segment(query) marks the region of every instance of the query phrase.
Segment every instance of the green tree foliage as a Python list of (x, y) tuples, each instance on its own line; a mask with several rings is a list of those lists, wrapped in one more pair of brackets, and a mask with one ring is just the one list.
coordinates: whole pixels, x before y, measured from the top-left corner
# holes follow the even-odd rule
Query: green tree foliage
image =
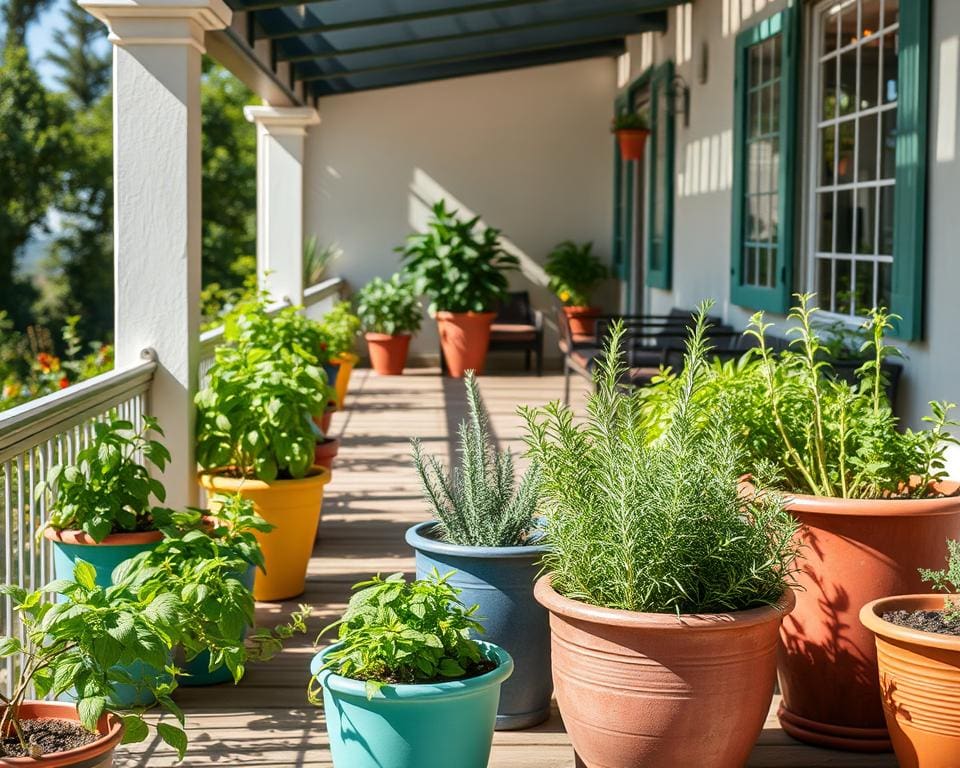
[(47, 55), (46, 59), (58, 68), (57, 81), (74, 104), (82, 108), (87, 108), (99, 101), (110, 85), (112, 65), (109, 45), (106, 45), (106, 29), (103, 24), (78, 5), (70, 4), (65, 10), (66, 29), (56, 30), (53, 35), (54, 47)]
[(4, 48), (16, 47), (21, 48), (25, 46), (27, 26), (34, 21), (41, 11), (51, 4), (51, 0), (5, 0), (0, 8), (5, 31)]

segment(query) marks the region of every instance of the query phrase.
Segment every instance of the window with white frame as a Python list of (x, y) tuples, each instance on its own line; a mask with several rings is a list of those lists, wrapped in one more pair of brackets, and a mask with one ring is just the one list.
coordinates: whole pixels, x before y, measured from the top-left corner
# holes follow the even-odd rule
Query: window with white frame
[(896, 151), (898, 107), (898, 58), (900, 54), (900, 0), (830, 0), (815, 7), (811, 82), (815, 93), (810, 137), (812, 152), (808, 237), (809, 279), (818, 294), (819, 307), (841, 316), (857, 317), (876, 305), (890, 307), (894, 252)]

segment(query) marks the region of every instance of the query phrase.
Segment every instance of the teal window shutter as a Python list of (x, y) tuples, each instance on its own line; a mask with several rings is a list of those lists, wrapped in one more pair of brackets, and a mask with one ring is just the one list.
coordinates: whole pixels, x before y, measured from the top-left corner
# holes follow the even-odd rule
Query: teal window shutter
[(668, 61), (653, 70), (650, 80), (650, 129), (647, 190), (647, 230), (646, 245), (647, 257), (645, 281), (647, 286), (670, 290), (672, 275), (675, 139), (675, 108), (673, 94), (674, 66), (672, 61)]
[(736, 39), (735, 51), (732, 236), (731, 245), (731, 300), (737, 305), (782, 313), (790, 307), (795, 240), (795, 183), (797, 118), (798, 42), (794, 8), (790, 7), (741, 32)]
[(923, 293), (925, 250), (925, 234), (930, 28), (930, 0), (911, 0), (900, 4), (899, 16), (898, 105), (897, 113), (894, 208), (894, 230), (891, 296), (891, 310), (902, 317), (897, 327), (897, 335), (906, 340), (921, 339), (923, 329)]

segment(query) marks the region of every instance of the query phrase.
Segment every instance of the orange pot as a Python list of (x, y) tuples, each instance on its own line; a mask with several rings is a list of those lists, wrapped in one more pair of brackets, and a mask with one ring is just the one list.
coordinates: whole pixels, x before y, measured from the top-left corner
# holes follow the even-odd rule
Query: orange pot
[[(0, 758), (0, 766), (31, 766), (35, 768), (109, 768), (113, 763), (113, 754), (123, 735), (123, 727), (121, 718), (111, 713), (105, 713), (100, 718), (97, 725), (99, 738), (90, 744), (77, 748), (36, 758), (24, 757), (15, 757)], [(25, 701), (20, 709), (21, 720), (48, 718), (55, 718), (74, 721), (79, 721), (75, 704), (67, 702)]]
[(323, 467), (332, 472), (333, 461), (338, 453), (340, 442), (338, 438), (326, 438), (317, 442), (315, 453), (315, 465)]
[(321, 417), (314, 417), (313, 420), (315, 424), (319, 427), (324, 436), (328, 435), (331, 427), (333, 414), (337, 409), (335, 401), (331, 401)]
[(642, 161), (645, 151), (647, 140), (650, 134), (649, 129), (622, 129), (616, 131), (616, 134), (620, 149), (621, 159)]
[(255, 532), (263, 552), (267, 572), (256, 570), (254, 586), (254, 598), (259, 601), (279, 601), (301, 595), (305, 588), (305, 578), (320, 519), (324, 487), (331, 477), (330, 470), (316, 466), (311, 474), (301, 479), (279, 480), (268, 482), (256, 479), (227, 477), (220, 473), (202, 473), (199, 478), (202, 486), (208, 492), (210, 513), (216, 514), (221, 504), (214, 494), (234, 495), (238, 494), (254, 503), (255, 511), (275, 527), (267, 533)]
[(896, 625), (883, 620), (882, 615), (889, 611), (940, 610), (944, 608), (945, 595), (906, 595), (875, 600), (862, 607), (859, 616), (864, 626), (875, 634), (883, 708), (892, 744), (901, 768), (955, 768), (960, 762), (960, 637), (930, 633)]
[(367, 342), (371, 365), (379, 375), (401, 375), (405, 367), (412, 334), (402, 334), (392, 335), (380, 333), (366, 333), (365, 338)]
[(451, 376), (459, 378), (464, 376), (465, 372), (472, 369), (479, 375), (483, 372), (489, 345), (490, 328), (496, 314), (492, 312), (474, 312), (458, 313), (439, 311), (436, 315), (441, 344), (448, 371)]
[(337, 405), (341, 410), (344, 406), (345, 398), (348, 390), (350, 377), (353, 369), (359, 360), (358, 356), (350, 352), (346, 352), (332, 361), (340, 366), (336, 379), (335, 388), (337, 395)]
[(742, 768), (750, 753), (766, 719), (774, 689), (776, 650), (781, 620), (793, 608), (794, 596), (788, 591), (779, 605), (725, 614), (684, 615), (640, 613), (597, 607), (563, 597), (552, 588), (548, 575), (535, 584), (535, 598), (550, 611), (551, 647), (555, 693), (565, 726), (577, 755), (578, 764), (587, 768), (633, 768), (637, 766), (695, 766), (699, 768)]
[[(917, 570), (943, 561), (944, 540), (955, 537), (960, 526), (960, 497), (913, 500), (849, 500), (798, 495), (790, 499), (789, 508), (802, 525), (798, 534), (804, 546), (798, 577), (797, 608), (784, 622), (778, 667), (783, 700), (779, 715), (783, 730), (799, 740), (825, 747), (867, 752), (890, 750), (878, 680), (876, 649), (873, 634), (859, 623), (860, 606), (882, 597), (926, 590)], [(956, 484), (944, 484), (943, 491), (952, 492)]]
[(596, 307), (578, 306), (564, 306), (563, 311), (567, 318), (572, 336), (587, 336), (594, 337), (596, 334), (596, 318), (601, 314), (601, 310)]

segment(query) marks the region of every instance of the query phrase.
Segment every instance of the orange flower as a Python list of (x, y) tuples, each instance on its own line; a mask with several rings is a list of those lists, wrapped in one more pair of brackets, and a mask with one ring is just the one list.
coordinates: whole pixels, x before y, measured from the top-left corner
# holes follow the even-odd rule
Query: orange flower
[(57, 357), (45, 352), (42, 352), (37, 355), (37, 359), (41, 372), (45, 374), (60, 371), (60, 359)]
[(58, 383), (61, 390), (66, 388), (71, 384), (66, 376), (62, 376)]

